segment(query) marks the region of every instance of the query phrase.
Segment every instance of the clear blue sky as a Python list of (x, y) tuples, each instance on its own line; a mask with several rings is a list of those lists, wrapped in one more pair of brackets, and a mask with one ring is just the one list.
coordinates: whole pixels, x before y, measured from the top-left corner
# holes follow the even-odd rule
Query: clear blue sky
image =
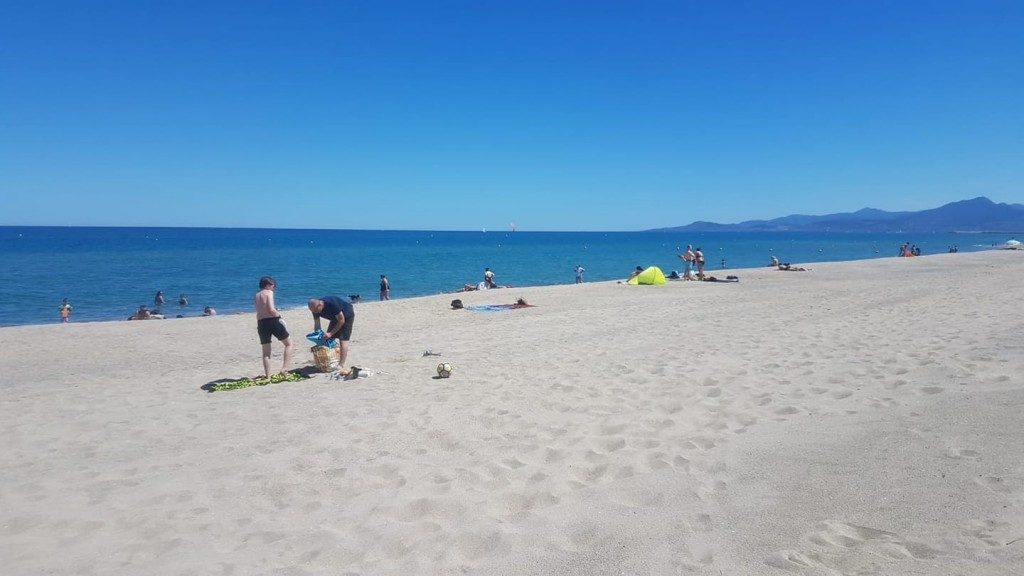
[(224, 226), (421, 229), (505, 229), (515, 221), (521, 230), (628, 230), (709, 220), (721, 222), (860, 209), (915, 210), (985, 194), (999, 203), (1024, 201), (1024, 2), (483, 2), (49, 2), (42, 0), (0, 4), (0, 224)]

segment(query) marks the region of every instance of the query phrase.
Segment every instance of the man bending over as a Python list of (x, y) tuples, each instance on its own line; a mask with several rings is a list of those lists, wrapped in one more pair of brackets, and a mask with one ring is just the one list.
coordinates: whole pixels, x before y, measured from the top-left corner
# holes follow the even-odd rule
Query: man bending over
[(354, 309), (350, 303), (337, 296), (324, 296), (318, 299), (309, 299), (308, 308), (312, 312), (314, 321), (314, 330), (321, 329), (321, 318), (328, 320), (329, 324), (324, 336), (325, 341), (335, 338), (339, 339), (341, 346), (340, 350), (339, 367), (342, 372), (346, 372), (345, 367), (354, 320)]

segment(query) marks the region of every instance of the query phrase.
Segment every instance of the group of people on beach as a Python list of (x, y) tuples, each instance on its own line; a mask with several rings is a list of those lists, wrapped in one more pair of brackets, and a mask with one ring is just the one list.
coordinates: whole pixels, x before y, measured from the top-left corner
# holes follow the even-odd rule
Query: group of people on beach
[[(683, 261), (683, 273), (680, 279), (689, 281), (696, 280), (705, 280), (705, 267), (706, 263), (704, 254), (700, 246), (694, 249), (693, 245), (687, 245), (686, 250), (677, 256)], [(693, 273), (696, 269), (696, 275)]]
[[(136, 312), (129, 316), (127, 320), (138, 320), (163, 319), (166, 317), (163, 308), (166, 303), (166, 299), (162, 290), (158, 290), (153, 298), (154, 309), (150, 310), (148, 306), (144, 305), (140, 305)], [(212, 306), (205, 306), (201, 316), (205, 317), (214, 316), (218, 313)], [(182, 308), (189, 307), (189, 302), (186, 294), (182, 293), (178, 299), (178, 305)], [(183, 318), (184, 314), (179, 313), (174, 316), (178, 318)]]
[(495, 274), (489, 267), (485, 267), (482, 281), (476, 284), (465, 283), (462, 287), (454, 292), (464, 292), (502, 288), (510, 288), (510, 285), (498, 285), (495, 279)]
[[(272, 337), (284, 344), (284, 352), (280, 373), (285, 373), (290, 365), (293, 352), (293, 346), (287, 326), (275, 304), (274, 296), (277, 286), (276, 280), (268, 275), (259, 280), (259, 289), (254, 298), (257, 323), (257, 333), (261, 344), (264, 373), (268, 379), (271, 374)], [(309, 299), (307, 305), (313, 317), (313, 330), (321, 330), (321, 319), (328, 321), (327, 329), (323, 333), (323, 342), (328, 344), (332, 340), (339, 341), (339, 368), (343, 374), (347, 373), (345, 366), (349, 350), (349, 345), (355, 318), (354, 308), (351, 303), (338, 296), (330, 295)]]
[[(162, 291), (157, 291), (154, 297), (154, 311), (144, 304), (139, 306), (137, 310), (126, 319), (128, 320), (138, 320), (161, 319), (165, 318), (163, 311), (163, 306), (166, 301)], [(59, 312), (62, 324), (70, 322), (70, 318), (73, 308), (69, 302), (68, 298), (63, 298), (59, 308)], [(207, 317), (217, 315), (217, 310), (210, 306), (205, 306), (201, 316)], [(188, 307), (188, 301), (185, 294), (180, 294), (178, 303), (182, 307)], [(177, 314), (178, 318), (185, 317), (181, 314)]]
[(921, 255), (921, 250), (917, 245), (913, 245), (908, 242), (901, 245), (898, 256), (901, 257), (913, 257)]

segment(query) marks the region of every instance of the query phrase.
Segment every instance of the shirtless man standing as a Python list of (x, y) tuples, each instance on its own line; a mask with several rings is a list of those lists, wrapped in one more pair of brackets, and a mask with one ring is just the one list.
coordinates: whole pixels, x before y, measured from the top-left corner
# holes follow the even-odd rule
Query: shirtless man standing
[(687, 245), (687, 249), (685, 253), (679, 255), (679, 258), (684, 261), (684, 267), (683, 280), (693, 280), (693, 268), (695, 261), (695, 253), (693, 252), (692, 245)]
[(285, 348), (282, 366), (280, 372), (284, 373), (290, 364), (293, 349), (289, 334), (286, 326), (274, 304), (274, 292), (276, 288), (276, 281), (271, 277), (265, 276), (260, 279), (260, 290), (255, 296), (254, 301), (257, 317), (257, 327), (262, 349), (262, 360), (266, 377), (270, 378), (271, 342), (271, 336), (275, 337), (284, 344)]

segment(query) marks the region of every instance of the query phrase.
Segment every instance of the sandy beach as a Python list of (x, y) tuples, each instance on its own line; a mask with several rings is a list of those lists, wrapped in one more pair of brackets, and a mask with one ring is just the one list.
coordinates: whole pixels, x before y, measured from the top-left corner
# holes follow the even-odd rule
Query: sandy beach
[[(359, 304), (349, 360), (374, 375), (345, 382), (327, 377), (209, 394), (204, 384), (261, 372), (254, 314), (139, 322), (81, 323), (0, 328), (0, 561), (4, 575), (638, 574), (1005, 575), (1024, 573), (1024, 253), (996, 251), (810, 265), (811, 271), (731, 270), (740, 283), (671, 282), (654, 288), (609, 282), (467, 293)], [(297, 346), (295, 368), (312, 363), (304, 335), (313, 326), (308, 311), (294, 310), (284, 315)], [(452, 311), (448, 303), (507, 304), (521, 297), (537, 307), (499, 312)], [(441, 359), (455, 364), (451, 379), (432, 378)]]

